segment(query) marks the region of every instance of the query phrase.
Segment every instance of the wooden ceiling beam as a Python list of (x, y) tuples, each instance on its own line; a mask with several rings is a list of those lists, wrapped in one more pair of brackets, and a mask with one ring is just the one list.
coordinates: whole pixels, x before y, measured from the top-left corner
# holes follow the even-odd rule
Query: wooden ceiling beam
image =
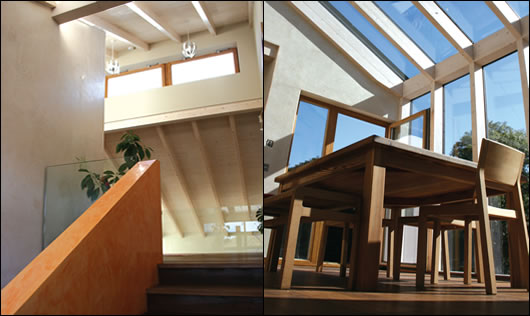
[(236, 164), (238, 168), (239, 177), (241, 188), (241, 192), (243, 200), (245, 204), (248, 208), (248, 212), (249, 220), (252, 221), (251, 206), (249, 202), (247, 189), (241, 155), (239, 143), (237, 133), (237, 129), (235, 119), (233, 115), (228, 116), (231, 132), (232, 138), (234, 145), (235, 150)]
[(197, 210), (190, 195), (188, 185), (186, 181), (183, 173), (168, 143), (165, 135), (161, 126), (157, 126), (156, 129), (164, 149), (167, 153), (171, 162), (171, 164), (176, 175), (179, 183), (183, 191), (186, 202), (190, 207), (194, 219), (196, 224), (199, 231), (204, 238), (205, 235), (204, 228), (198, 216)]
[[(82, 18), (104, 11), (108, 9), (128, 3), (129, 1), (62, 1), (58, 3), (55, 1), (55, 7), (52, 12), (52, 17), (57, 24), (61, 24)], [(45, 0), (40, 2), (46, 2)]]
[(211, 17), (211, 16), (205, 6), (205, 3), (202, 1), (191, 1), (192, 4), (202, 20), (208, 30), (212, 35), (216, 35), (216, 31), (215, 26)]
[(169, 23), (161, 18), (150, 9), (147, 2), (141, 1), (134, 1), (126, 4), (130, 9), (141, 17), (153, 26), (158, 30), (174, 41), (181, 43), (182, 41), (180, 36), (169, 24)]
[(221, 205), (218, 193), (214, 182), (212, 169), (207, 155), (206, 150), (199, 131), (198, 125), (196, 121), (191, 122), (193, 133), (199, 147), (200, 152), (207, 176), (208, 184), (210, 187), (213, 194), (216, 205), (216, 212), (218, 216), (223, 231), (226, 237), (229, 233), (224, 229), (225, 219), (221, 209)]
[(519, 18), (515, 12), (511, 8), (506, 1), (484, 1), (489, 8), (497, 17), (510, 32), (516, 40), (520, 39), (522, 36), (520, 23), (518, 22)]
[(147, 51), (148, 51), (150, 47), (148, 43), (145, 42), (133, 35), (115, 25), (104, 20), (96, 16), (89, 16), (79, 19), (88, 25), (93, 26), (102, 30), (109, 33), (118, 39), (134, 46), (139, 47)]

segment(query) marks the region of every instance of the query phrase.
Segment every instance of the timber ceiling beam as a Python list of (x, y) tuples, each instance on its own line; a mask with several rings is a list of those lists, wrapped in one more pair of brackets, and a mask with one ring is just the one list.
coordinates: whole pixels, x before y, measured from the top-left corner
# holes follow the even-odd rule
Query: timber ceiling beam
[(225, 220), (221, 209), (221, 205), (219, 197), (213, 177), (213, 174), (210, 162), (202, 139), (199, 130), (198, 125), (196, 121), (191, 122), (193, 133), (199, 147), (200, 152), (203, 163), (205, 167), (206, 175), (207, 173), (208, 184), (210, 187), (213, 194), (216, 205), (216, 212), (218, 216), (223, 231), (226, 237), (228, 233), (224, 228)]
[(497, 17), (510, 32), (516, 40), (520, 39), (522, 35), (521, 32), (521, 27), (519, 21), (518, 23), (519, 18), (515, 12), (511, 8), (506, 1), (484, 1), (489, 8)]
[(61, 24), (82, 18), (104, 11), (108, 9), (128, 3), (129, 1), (62, 1), (58, 3), (55, 2), (56, 7), (52, 10), (52, 17), (57, 24)]
[(156, 129), (164, 149), (168, 155), (172, 166), (175, 173), (178, 181), (183, 191), (185, 200), (190, 207), (193, 217), (197, 226), (197, 228), (204, 238), (205, 235), (204, 228), (198, 216), (197, 209), (194, 204), (189, 191), (188, 185), (186, 181), (183, 173), (180, 166), (173, 153), (168, 143), (164, 132), (161, 126), (157, 126)]
[(385, 64), (351, 32), (326, 9), (320, 3), (312, 1), (289, 1), (288, 4), (293, 8), (321, 34), (326, 39), (333, 45), (348, 59), (354, 63), (358, 68), (362, 70), (375, 82), (392, 94), (399, 96), (392, 88), (396, 87), (404, 81)]
[(149, 50), (149, 44), (145, 42), (133, 35), (115, 25), (100, 18), (96, 16), (89, 16), (79, 19), (88, 25), (93, 26), (102, 30), (112, 35), (118, 39), (134, 46), (139, 47), (145, 50)]
[(148, 2), (142, 1), (135, 1), (127, 3), (128, 7), (137, 14), (169, 38), (174, 41), (181, 43), (182, 41), (180, 36), (166, 21), (161, 18), (150, 9)]
[(240, 181), (242, 198), (245, 204), (248, 208), (248, 212), (249, 220), (252, 220), (251, 207), (250, 203), (249, 203), (247, 187), (245, 179), (244, 170), (241, 155), (239, 142), (237, 134), (237, 129), (235, 119), (233, 115), (228, 116), (231, 132), (232, 138), (234, 145), (235, 150), (236, 164), (238, 168), (239, 177)]
[(473, 62), (473, 54), (472, 47), (473, 43), (471, 41), (449, 17), (443, 11), (439, 6), (432, 1), (411, 1), (417, 8), (435, 27), (469, 62)]
[(210, 14), (209, 13), (205, 6), (205, 3), (202, 1), (191, 1), (191, 2), (198, 14), (210, 33), (213, 35), (216, 35), (216, 29)]
[(349, 1), (351, 5), (355, 7), (366, 19), (398, 49), (420, 72), (430, 80), (434, 80), (434, 75), (432, 72), (434, 67), (434, 63), (394, 22), (371, 1)]

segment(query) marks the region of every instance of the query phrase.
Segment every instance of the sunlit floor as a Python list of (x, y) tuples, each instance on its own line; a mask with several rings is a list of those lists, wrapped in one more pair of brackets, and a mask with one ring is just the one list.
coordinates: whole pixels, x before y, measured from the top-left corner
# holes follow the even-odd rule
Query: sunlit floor
[(418, 292), (415, 287), (415, 275), (411, 273), (402, 273), (400, 282), (386, 277), (386, 271), (380, 269), (379, 284), (377, 292), (354, 292), (345, 290), (346, 278), (340, 278), (338, 268), (325, 268), (323, 273), (315, 273), (313, 267), (295, 267), (291, 290), (279, 290), (279, 273), (265, 273), (264, 309), (265, 315), (282, 314), (321, 314), (325, 315), (340, 314), (453, 314), (457, 315), (464, 314), (520, 314), (529, 315), (529, 292), (525, 289), (511, 289), (507, 281), (497, 281), (498, 295), (486, 295), (484, 285), (477, 283), (475, 279), (471, 285), (463, 285), (463, 277), (454, 277), (446, 282), (442, 277), (438, 285), (430, 285), (426, 276), (426, 289)]

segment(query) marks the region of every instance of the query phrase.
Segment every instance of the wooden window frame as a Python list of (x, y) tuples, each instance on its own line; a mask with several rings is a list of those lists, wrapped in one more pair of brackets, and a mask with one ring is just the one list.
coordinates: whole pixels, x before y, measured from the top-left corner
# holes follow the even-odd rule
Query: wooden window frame
[[(328, 110), (327, 118), (321, 157), (323, 157), (332, 153), (335, 139), (337, 121), (339, 113), (366, 122), (386, 128), (385, 129), (385, 136), (389, 134), (391, 124), (395, 124), (384, 120), (380, 120), (374, 117), (352, 110), (345, 109), (316, 99), (302, 95), (300, 95), (297, 107), (296, 115), (291, 138), (287, 162), (286, 161), (285, 171), (287, 171), (290, 158), (296, 125), (301, 101), (324, 108)], [(318, 250), (320, 243), (323, 227), (323, 222), (313, 222), (311, 232), (308, 248), (308, 254), (307, 259), (296, 259), (294, 264), (297, 265), (312, 266), (316, 266), (318, 257)], [(280, 185), (279, 192), (283, 191)]]
[(155, 65), (133, 70), (127, 71), (119, 74), (107, 75), (105, 77), (105, 98), (109, 97), (108, 96), (108, 80), (114, 78), (128, 75), (139, 72), (151, 70), (158, 68), (162, 68), (162, 87), (168, 86), (172, 86), (171, 66), (174, 64), (183, 63), (211, 57), (218, 56), (226, 54), (233, 53), (235, 70), (235, 74), (240, 72), (238, 52), (236, 47), (217, 52), (211, 53), (188, 59), (183, 60), (179, 60)]
[(422, 143), (422, 148), (427, 149), (429, 144), (428, 140), (427, 133), (430, 117), (430, 109), (428, 108), (409, 116), (404, 119), (395, 122), (389, 125), (387, 132), (386, 138), (391, 138), (392, 133), (392, 129), (402, 125), (405, 123), (409, 122), (418, 118), (421, 116), (423, 117)]

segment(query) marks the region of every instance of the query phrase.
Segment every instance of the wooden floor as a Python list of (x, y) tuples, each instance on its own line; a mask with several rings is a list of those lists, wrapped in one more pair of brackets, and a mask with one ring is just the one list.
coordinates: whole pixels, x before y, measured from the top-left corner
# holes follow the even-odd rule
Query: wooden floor
[(426, 289), (418, 292), (415, 287), (415, 275), (411, 273), (402, 273), (400, 281), (395, 282), (386, 277), (386, 271), (380, 269), (379, 286), (376, 292), (355, 292), (345, 290), (346, 278), (340, 278), (338, 268), (324, 268), (324, 273), (315, 273), (313, 267), (302, 267), (296, 266), (293, 272), (292, 290), (279, 290), (279, 272), (271, 273), (265, 272), (264, 309), (264, 315), (287, 314), (320, 314), (324, 315), (341, 314), (401, 314), (405, 315), (418, 314), (482, 314), (486, 315), (499, 314), (529, 314), (529, 294), (526, 290), (509, 288), (509, 282), (503, 281), (497, 281), (498, 295), (486, 295), (484, 285), (474, 282), (470, 285), (464, 285), (462, 277), (456, 277), (449, 281), (441, 280), (437, 286), (431, 285), (426, 277)]

